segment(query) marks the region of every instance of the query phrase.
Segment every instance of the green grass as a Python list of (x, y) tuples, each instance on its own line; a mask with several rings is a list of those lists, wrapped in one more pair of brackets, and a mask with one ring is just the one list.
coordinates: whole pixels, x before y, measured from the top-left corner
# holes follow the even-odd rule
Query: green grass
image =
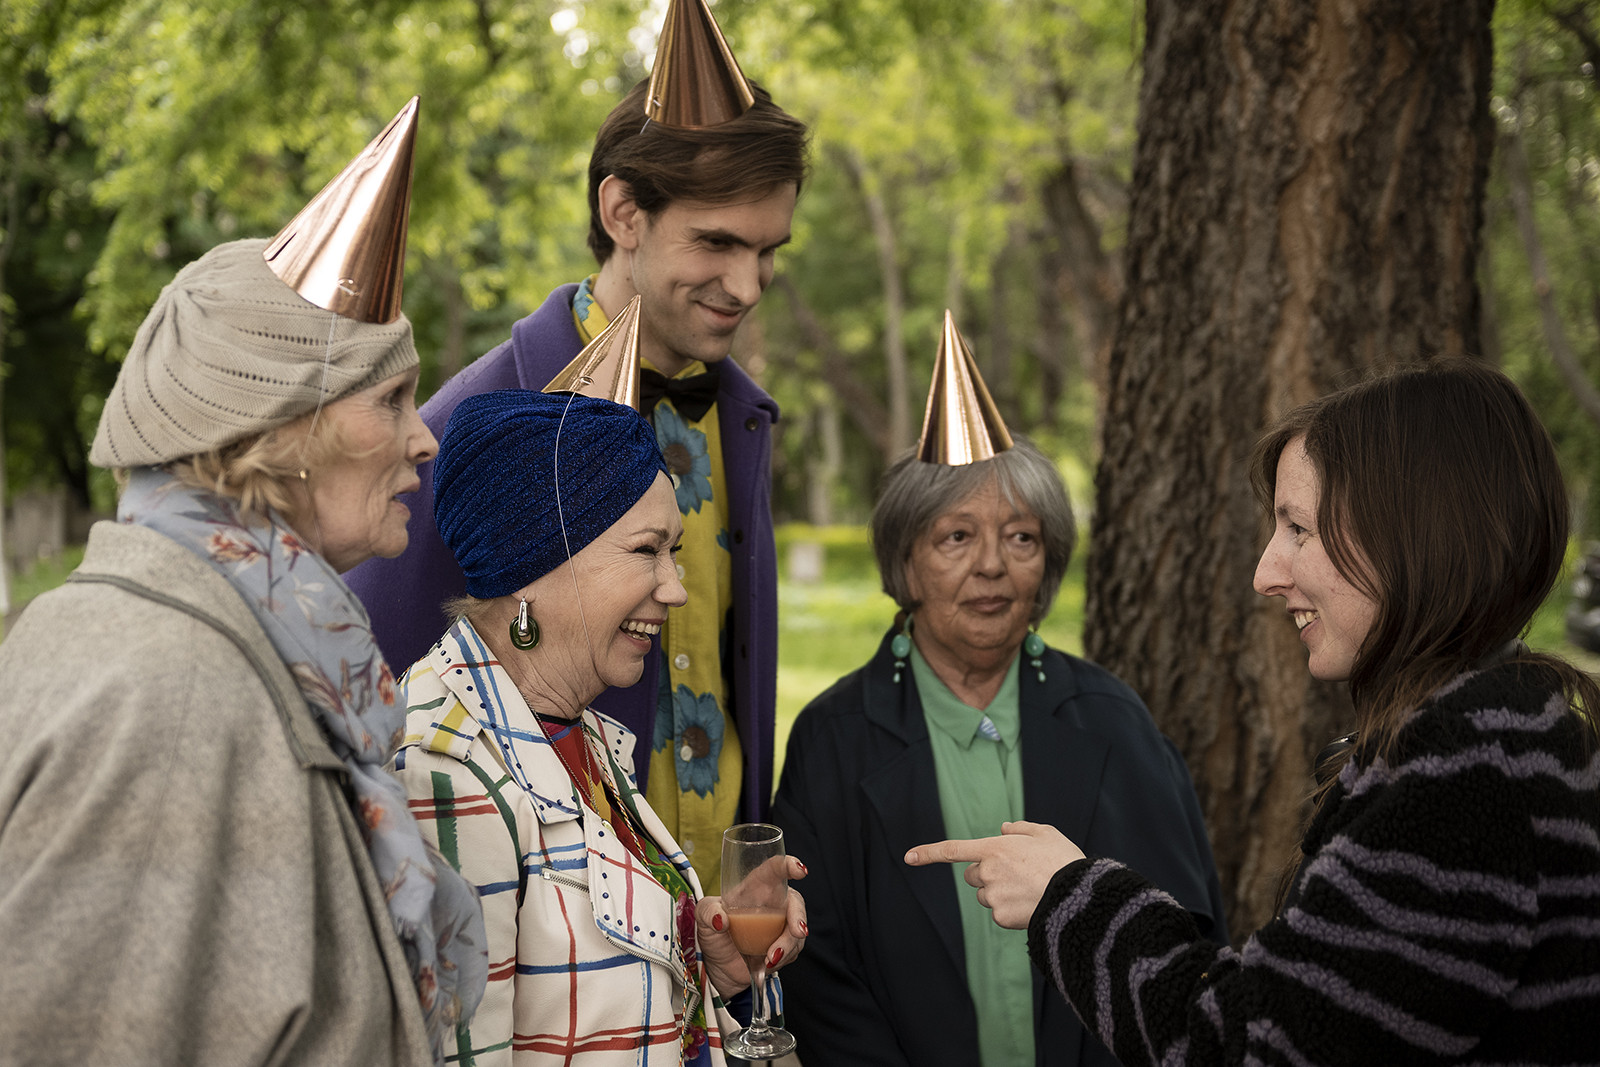
[(1579, 542), (1574, 540), (1569, 545), (1563, 572), (1554, 589), (1532, 619), (1525, 640), (1535, 650), (1545, 651), (1564, 657), (1590, 673), (1600, 673), (1600, 656), (1578, 648), (1567, 641), (1565, 633), (1565, 612), (1570, 596), (1572, 578), (1576, 571), (1581, 549)]
[[(79, 545), (66, 548), (60, 555), (39, 560), (22, 573), (12, 578), (9, 591), (11, 604), (10, 620), (14, 620), (23, 607), (36, 596), (60, 585), (73, 570), (81, 563), (85, 548)], [(2, 637), (7, 619), (0, 619), (0, 637)]]

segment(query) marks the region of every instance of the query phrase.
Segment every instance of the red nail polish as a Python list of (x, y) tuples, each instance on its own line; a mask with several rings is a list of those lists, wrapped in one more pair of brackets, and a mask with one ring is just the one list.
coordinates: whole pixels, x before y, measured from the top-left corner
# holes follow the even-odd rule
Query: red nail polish
[(802, 919), (801, 924), (802, 932), (802, 936), (808, 936), (809, 930), (808, 923)]
[(771, 958), (767, 964), (767, 968), (776, 968), (779, 963), (782, 959), (784, 954), (782, 948), (775, 949)]
[(720, 931), (723, 929), (723, 920), (721, 915), (718, 914), (713, 916), (712, 924), (715, 930)]
[(808, 873), (808, 869), (804, 862), (797, 860), (802, 874)]

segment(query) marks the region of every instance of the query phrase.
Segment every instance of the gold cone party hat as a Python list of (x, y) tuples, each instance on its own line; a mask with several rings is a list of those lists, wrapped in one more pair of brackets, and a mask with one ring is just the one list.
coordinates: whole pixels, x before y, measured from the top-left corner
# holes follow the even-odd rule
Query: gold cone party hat
[(918, 456), (921, 461), (954, 466), (986, 460), (1013, 447), (1013, 441), (977, 368), (969, 348), (956, 327), (951, 313), (947, 310), (928, 399)]
[(640, 296), (635, 295), (616, 318), (543, 388), (544, 393), (574, 393), (612, 401), (638, 411), (640, 407), (640, 364), (638, 350), (638, 335)]
[(649, 119), (669, 127), (700, 128), (718, 125), (741, 116), (754, 102), (754, 94), (704, 0), (671, 0), (666, 14), (649, 83), (645, 112)]
[(413, 97), (371, 143), (282, 229), (263, 253), (270, 269), (307, 301), (347, 318), (372, 323), (389, 323), (400, 317), (406, 237), (419, 98)]

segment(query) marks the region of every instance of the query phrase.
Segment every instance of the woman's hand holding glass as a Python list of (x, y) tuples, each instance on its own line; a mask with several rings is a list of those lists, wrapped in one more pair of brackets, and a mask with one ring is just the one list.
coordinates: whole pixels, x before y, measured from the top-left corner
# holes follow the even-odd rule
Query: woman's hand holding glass
[[(750, 985), (752, 976), (733, 936), (725, 897), (704, 897), (697, 903), (697, 942), (711, 978), (719, 993), (730, 998)], [(787, 893), (786, 918), (781, 936), (772, 942), (766, 958), (769, 970), (776, 970), (791, 961), (803, 946), (808, 932), (804, 899), (796, 889), (788, 888)], [(788, 880), (797, 880), (807, 874), (804, 864), (792, 857), (784, 857), (784, 871)]]
[[(744, 824), (731, 828), (725, 841), (722, 870), (723, 896), (702, 898), (697, 907), (697, 938), (712, 983), (725, 998), (750, 987), (755, 995), (753, 1022), (747, 1030), (724, 1043), (735, 1055), (775, 1057), (793, 1049), (793, 1038), (784, 1031), (767, 1028), (764, 981), (768, 970), (776, 970), (794, 959), (803, 947), (808, 932), (804, 899), (787, 882), (805, 877), (805, 864), (783, 854), (781, 830), (762, 824)], [(736, 1039), (749, 1035), (760, 1050), (741, 1052)], [(764, 840), (754, 842), (743, 839), (764, 836)]]

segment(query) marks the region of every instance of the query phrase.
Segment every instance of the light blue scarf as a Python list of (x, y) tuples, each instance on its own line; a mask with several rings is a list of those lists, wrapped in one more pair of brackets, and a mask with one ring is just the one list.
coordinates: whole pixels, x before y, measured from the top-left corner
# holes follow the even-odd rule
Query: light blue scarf
[(118, 520), (148, 527), (185, 546), (227, 579), (250, 607), (295, 680), (331, 746), (347, 768), (355, 812), (414, 979), (436, 1063), (444, 1063), (444, 1040), (475, 1011), (487, 979), (486, 933), (475, 891), (421, 836), (400, 783), (385, 769), (403, 737), (405, 713), (396, 698), (395, 679), (375, 644), (366, 610), (334, 570), (274, 512), (265, 522), (246, 519), (232, 500), (184, 485), (163, 470), (147, 467), (134, 470), (119, 505)]

